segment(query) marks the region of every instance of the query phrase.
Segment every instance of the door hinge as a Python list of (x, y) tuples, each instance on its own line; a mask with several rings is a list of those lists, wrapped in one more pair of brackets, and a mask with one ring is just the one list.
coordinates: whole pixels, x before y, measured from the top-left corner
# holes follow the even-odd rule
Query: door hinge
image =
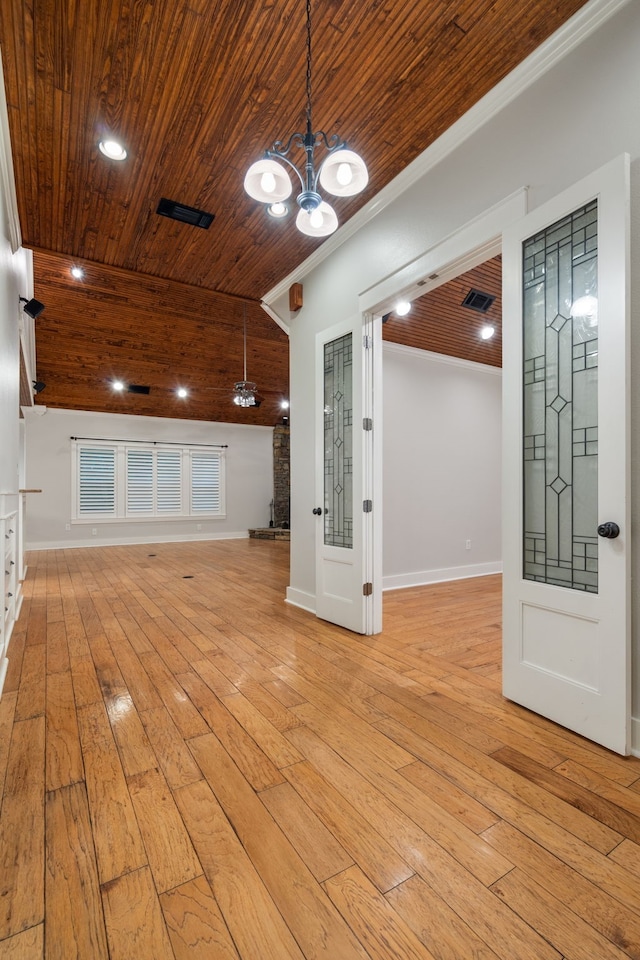
[(366, 417), (364, 418), (363, 419), (363, 430), (366, 431), (372, 431), (373, 425), (372, 418)]
[(371, 348), (372, 344), (372, 339), (371, 335), (366, 334), (364, 335), (363, 336), (363, 346), (365, 350), (367, 350)]
[(363, 596), (371, 596), (373, 592), (373, 586), (372, 582), (368, 582), (363, 584)]
[(367, 499), (363, 501), (363, 511), (364, 513), (368, 513), (372, 512), (372, 501), (371, 499)]

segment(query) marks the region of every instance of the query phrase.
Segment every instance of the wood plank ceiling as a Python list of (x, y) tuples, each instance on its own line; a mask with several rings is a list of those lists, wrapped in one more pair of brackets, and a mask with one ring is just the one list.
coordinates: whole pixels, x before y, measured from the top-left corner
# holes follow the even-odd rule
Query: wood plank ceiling
[[(0, 34), (23, 244), (35, 250), (35, 295), (48, 306), (37, 322), (38, 376), (48, 387), (37, 399), (47, 405), (270, 424), (279, 416), (278, 400), (287, 393), (287, 343), (283, 333), (259, 308), (259, 299), (312, 252), (320, 241), (303, 237), (289, 221), (273, 221), (243, 191), (244, 171), (274, 142), (305, 126), (305, 4), (299, 0), (261, 4), (243, 0), (173, 0), (82, 4), (74, 0), (4, 0), (0, 7)], [(334, 203), (342, 224), (584, 4), (582, 0), (327, 0), (313, 5), (313, 127), (341, 135), (366, 159), (371, 180), (364, 194)], [(230, 388), (242, 375), (242, 302), (248, 302), (248, 375), (257, 381), (265, 402), (248, 415), (230, 402)], [(171, 221), (155, 212), (161, 196), (216, 214), (209, 231)], [(103, 385), (114, 374), (153, 387), (148, 397), (113, 397)], [(121, 138), (130, 154), (124, 163), (111, 163), (98, 152), (97, 141), (107, 134)], [(188, 404), (178, 406), (170, 399), (174, 384), (190, 378), (194, 389)], [(83, 281), (72, 280), (70, 266), (84, 267)]]

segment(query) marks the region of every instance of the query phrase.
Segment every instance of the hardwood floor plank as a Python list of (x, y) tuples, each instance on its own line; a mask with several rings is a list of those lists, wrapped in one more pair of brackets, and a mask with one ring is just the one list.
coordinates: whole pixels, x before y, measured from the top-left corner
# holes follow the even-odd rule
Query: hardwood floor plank
[[(502, 857), (496, 858), (491, 855), (484, 841), (422, 792), (398, 772), (381, 760), (377, 754), (371, 753), (360, 743), (350, 744), (348, 736), (323, 714), (310, 704), (294, 708), (317, 736), (336, 752), (376, 790), (414, 822), (424, 832), (425, 836), (434, 841), (452, 856), (484, 884), (488, 885), (511, 868), (511, 864)], [(289, 736), (296, 742), (300, 738), (310, 739), (304, 730), (290, 732)], [(318, 757), (329, 754), (317, 743), (314, 750), (314, 762), (319, 762)], [(362, 790), (363, 785), (361, 780), (358, 787)], [(309, 756), (309, 746), (305, 755)]]
[(626, 869), (640, 878), (640, 846), (630, 840), (626, 839), (609, 853), (608, 858)]
[[(536, 810), (603, 853), (608, 853), (621, 839), (620, 835), (606, 826), (595, 821), (521, 776), (512, 772), (492, 758), (470, 748), (451, 733), (435, 729), (416, 714), (397, 704), (394, 706), (385, 701), (387, 709), (396, 719), (379, 723), (378, 728), (414, 752), (415, 756), (446, 775), (446, 770), (452, 766), (473, 780), (476, 773), (485, 783), (485, 789), (473, 795), (495, 811), (498, 815), (503, 816), (505, 793), (521, 802), (520, 810), (526, 815), (527, 810)], [(487, 801), (489, 795), (497, 800), (497, 807)], [(507, 800), (507, 805), (513, 814), (514, 806)]]
[(227, 927), (205, 876), (201, 876), (161, 895), (160, 902), (168, 929), (176, 960), (240, 960), (239, 956)]
[(567, 760), (554, 767), (555, 772), (583, 788), (634, 816), (640, 819), (640, 797), (633, 789), (629, 790), (612, 781), (593, 770), (571, 760)]
[(258, 745), (277, 767), (281, 768), (300, 761), (302, 757), (299, 753), (282, 735), (253, 705), (241, 692), (233, 695), (221, 698), (223, 704)]
[(456, 786), (432, 768), (420, 761), (416, 761), (398, 771), (402, 776), (409, 780), (426, 795), (475, 833), (481, 833), (499, 820), (497, 815)]
[(354, 866), (326, 881), (324, 886), (332, 900), (356, 934), (372, 960), (388, 960), (389, 956), (410, 960), (436, 960), (433, 953), (420, 941), (386, 900), (367, 879), (358, 868)]
[(209, 728), (183, 688), (157, 653), (153, 652), (148, 654), (142, 654), (140, 659), (153, 682), (162, 702), (169, 713), (174, 723), (185, 740), (195, 736), (199, 736), (209, 732)]
[(164, 777), (158, 770), (154, 769), (128, 778), (128, 785), (157, 891), (162, 893), (202, 874), (202, 869), (186, 829)]
[(289, 783), (285, 783), (261, 792), (260, 799), (313, 875), (320, 883), (353, 865), (353, 859), (345, 850)]
[(69, 673), (55, 673), (47, 675), (46, 682), (46, 765), (45, 790), (53, 790), (83, 780), (84, 773), (72, 681)]
[(560, 954), (573, 960), (593, 960), (594, 956), (601, 960), (625, 960), (629, 954), (615, 946), (595, 930), (590, 924), (566, 907), (520, 869), (516, 869), (493, 885), (493, 891), (527, 923), (539, 930), (546, 940), (556, 948)]
[(17, 692), (7, 692), (5, 691), (0, 699), (0, 799), (3, 794), (13, 725), (17, 698)]
[(88, 800), (92, 823), (100, 881), (104, 883), (147, 864), (147, 857), (118, 753), (104, 706), (100, 703), (87, 705), (78, 709), (78, 719), (84, 762)]
[(0, 821), (0, 941), (39, 923), (44, 919), (44, 783), (45, 761), (45, 719), (41, 716), (14, 723), (9, 753)]
[(239, 690), (246, 698), (262, 715), (268, 721), (281, 733), (301, 725), (301, 721), (274, 696), (269, 691), (266, 684), (261, 684), (253, 680), (239, 685)]
[(416, 875), (386, 893), (385, 897), (421, 941), (440, 960), (461, 960), (461, 958), (473, 958), (473, 960), (497, 960), (498, 955), (487, 946), (468, 924), (464, 922), (452, 908), (448, 906), (422, 878)]
[(143, 867), (108, 882), (102, 887), (102, 894), (108, 939), (110, 960), (131, 960), (135, 958), (154, 960), (176, 960), (174, 954), (149, 868)]
[(77, 783), (48, 792), (46, 804), (46, 889), (47, 911), (45, 929), (45, 946), (47, 960), (72, 960), (86, 957), (95, 960), (108, 960), (106, 936), (102, 911), (94, 848), (85, 785)]
[(180, 681), (208, 724), (209, 728), (223, 744), (254, 789), (258, 791), (273, 785), (284, 782), (284, 778), (277, 768), (221, 702), (196, 674), (181, 674)]
[[(638, 958), (640, 954), (640, 916), (638, 912), (622, 905), (617, 899), (603, 890), (507, 824), (499, 823), (485, 833), (486, 840), (507, 856), (527, 875), (581, 917), (588, 918), (591, 926), (615, 944), (625, 949), (631, 957)], [(622, 939), (620, 933), (623, 929), (625, 933)]]
[(202, 778), (202, 774), (179, 731), (166, 708), (162, 706), (142, 712), (140, 717), (151, 745), (154, 751), (160, 767), (170, 787), (174, 789)]
[(327, 958), (334, 960), (363, 960), (366, 956), (353, 934), (332, 906), (324, 892), (215, 736), (209, 735), (191, 741), (190, 746), (214, 793), (276, 904), (308, 960)]
[(383, 834), (374, 829), (355, 807), (351, 805), (342, 793), (325, 780), (308, 761), (286, 768), (285, 775), (302, 799), (325, 825), (381, 892), (385, 892), (412, 875), (414, 871), (391, 845)]
[(80, 657), (72, 656), (71, 661), (71, 674), (76, 705), (78, 707), (97, 702), (102, 702), (102, 694), (92, 657), (90, 655)]
[(4, 940), (0, 940), (0, 960), (43, 960), (44, 954), (44, 925), (41, 923)]
[(36, 643), (29, 645), (27, 642), (22, 663), (22, 669), (15, 715), (15, 720), (20, 721), (44, 715), (45, 709), (45, 684), (44, 680), (46, 673), (46, 645), (42, 643)]
[(208, 784), (204, 780), (181, 788), (176, 793), (176, 799), (227, 926), (242, 959), (254, 958), (265, 960), (306, 960), (275, 905)]
[(48, 675), (68, 671), (70, 667), (68, 646), (66, 636), (66, 628), (63, 618), (62, 605), (60, 602), (60, 619), (55, 622), (47, 621), (46, 642), (46, 667)]
[(549, 793), (563, 800), (599, 822), (604, 824), (620, 835), (619, 840), (624, 835), (636, 842), (640, 841), (640, 817), (628, 812), (617, 805), (585, 788), (554, 771), (550, 771), (514, 750), (510, 748), (504, 748), (491, 755), (492, 757), (531, 782), (543, 787)]

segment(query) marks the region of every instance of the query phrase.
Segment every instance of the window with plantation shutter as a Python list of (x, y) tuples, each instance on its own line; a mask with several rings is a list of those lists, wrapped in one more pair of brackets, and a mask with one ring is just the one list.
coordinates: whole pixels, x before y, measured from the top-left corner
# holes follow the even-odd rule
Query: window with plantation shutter
[(200, 513), (214, 514), (220, 511), (221, 495), (221, 459), (219, 455), (214, 453), (191, 452), (191, 513)]
[(157, 512), (162, 515), (180, 513), (182, 508), (182, 450), (158, 450), (156, 458), (156, 504)]
[(218, 518), (225, 517), (224, 474), (225, 458), (221, 452), (187, 446), (133, 443), (129, 442), (72, 440), (74, 452), (74, 501), (72, 517), (76, 522), (95, 520), (117, 520), (176, 519), (192, 516)]
[(116, 452), (112, 447), (80, 447), (78, 461), (79, 492), (78, 503), (78, 515), (82, 517), (116, 517)]
[(153, 451), (149, 450), (131, 448), (126, 450), (126, 493), (127, 515), (141, 515), (152, 516), (154, 512), (154, 501), (153, 490), (154, 486)]

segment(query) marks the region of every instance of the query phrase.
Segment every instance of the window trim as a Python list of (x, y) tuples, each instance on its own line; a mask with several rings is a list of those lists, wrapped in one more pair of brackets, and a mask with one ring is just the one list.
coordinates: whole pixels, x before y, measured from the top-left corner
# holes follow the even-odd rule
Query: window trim
[[(71, 524), (84, 524), (134, 523), (199, 519), (215, 520), (226, 519), (226, 457), (223, 449), (203, 449), (203, 444), (183, 445), (172, 443), (135, 441), (87, 440), (71, 438), (72, 493)], [(115, 450), (115, 500), (114, 513), (110, 515), (102, 513), (80, 515), (80, 450), (100, 448)], [(127, 499), (127, 450), (144, 450), (152, 452), (153, 471), (153, 513), (137, 514), (128, 512)], [(161, 451), (176, 451), (180, 452), (181, 509), (178, 513), (157, 512), (157, 453)], [(217, 494), (219, 510), (193, 511), (192, 466), (194, 455), (201, 458), (216, 460), (219, 465), (219, 480)]]

